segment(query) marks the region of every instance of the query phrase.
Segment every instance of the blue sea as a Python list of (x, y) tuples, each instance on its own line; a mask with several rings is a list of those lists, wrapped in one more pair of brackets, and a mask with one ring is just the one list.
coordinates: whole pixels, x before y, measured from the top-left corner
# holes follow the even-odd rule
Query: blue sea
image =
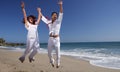
[[(120, 69), (120, 42), (76, 42), (72, 43), (61, 43), (61, 55), (64, 55), (71, 56), (78, 59), (83, 59), (89, 61), (89, 63), (93, 65), (107, 68), (116, 69)], [(1, 48), (5, 48), (16, 51), (23, 51), (25, 50), (25, 46), (17, 47), (5, 47), (1, 46), (0, 48), (3, 47)], [(39, 53), (47, 53), (47, 43), (41, 43), (40, 46), (41, 47), (39, 51)]]

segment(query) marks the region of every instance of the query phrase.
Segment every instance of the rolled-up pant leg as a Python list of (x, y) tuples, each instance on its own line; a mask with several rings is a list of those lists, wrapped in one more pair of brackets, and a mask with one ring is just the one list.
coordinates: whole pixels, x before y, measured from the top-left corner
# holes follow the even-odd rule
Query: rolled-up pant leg
[(37, 53), (37, 49), (38, 50), (40, 46), (39, 45), (39, 41), (36, 39), (33, 45), (33, 50), (30, 55), (29, 58), (33, 58)]
[(24, 57), (32, 50), (35, 40), (34, 38), (28, 38), (27, 40), (26, 49), (22, 57)]
[(57, 65), (60, 65), (60, 41), (59, 37), (55, 39), (55, 44), (54, 42), (55, 46), (56, 56), (56, 61)]
[(49, 38), (48, 43), (48, 55), (50, 62), (50, 63), (54, 63), (53, 54), (52, 55), (53, 45), (53, 38)]

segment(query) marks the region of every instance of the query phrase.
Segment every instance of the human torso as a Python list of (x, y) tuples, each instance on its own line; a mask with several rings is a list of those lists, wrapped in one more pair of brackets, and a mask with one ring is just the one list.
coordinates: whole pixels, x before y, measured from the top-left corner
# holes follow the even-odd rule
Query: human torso
[(59, 13), (58, 19), (56, 19), (53, 23), (52, 20), (49, 20), (43, 16), (42, 17), (42, 21), (43, 21), (48, 25), (49, 29), (49, 34), (51, 37), (51, 34), (55, 36), (55, 38), (58, 34), (59, 36), (61, 24), (63, 16), (63, 13)]
[(28, 37), (33, 37), (34, 38), (38, 37), (38, 30), (37, 29), (38, 25), (36, 25), (30, 24), (28, 21), (28, 29), (27, 27), (28, 33)]
[(56, 21), (52, 23), (52, 21), (50, 21), (50, 23), (48, 25), (49, 29), (49, 33), (52, 33), (52, 35), (59, 35), (59, 33), (61, 25), (59, 21), (57, 19)]

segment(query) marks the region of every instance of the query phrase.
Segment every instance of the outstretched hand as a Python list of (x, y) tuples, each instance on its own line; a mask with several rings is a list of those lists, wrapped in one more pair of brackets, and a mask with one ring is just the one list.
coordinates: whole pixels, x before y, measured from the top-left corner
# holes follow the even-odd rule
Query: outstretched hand
[(21, 5), (21, 7), (24, 8), (25, 6), (24, 2), (22, 0)]
[(38, 18), (36, 22), (36, 24), (39, 24), (40, 22), (41, 16), (42, 18), (41, 8), (37, 8), (38, 14)]
[(63, 2), (64, 1), (60, 0), (58, 3), (60, 7), (60, 13), (63, 13)]
[(37, 8), (38, 13), (42, 16), (41, 9), (42, 8)]
[(41, 8), (37, 8), (37, 11), (40, 12), (41, 12)]
[(63, 1), (61, 0), (57, 3), (60, 5), (64, 4), (63, 3)]

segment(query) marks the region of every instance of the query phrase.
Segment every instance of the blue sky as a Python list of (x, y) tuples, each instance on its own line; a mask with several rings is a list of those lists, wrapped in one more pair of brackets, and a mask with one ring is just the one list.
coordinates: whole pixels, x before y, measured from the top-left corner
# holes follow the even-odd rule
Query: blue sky
[[(83, 42), (110, 41), (120, 41), (120, 0), (63, 0), (64, 15), (62, 23), (60, 35), (61, 37), (61, 42)], [(0, 37), (4, 38), (8, 41), (6, 42), (26, 42), (27, 32), (27, 31), (21, 21), (22, 21), (23, 16), (20, 5), (21, 0), (7, 0), (1, 0), (0, 5)], [(39, 7), (41, 7), (43, 15), (44, 15), (50, 18), (51, 14), (52, 11), (56, 11), (59, 12), (59, 7), (57, 4), (58, 0), (22, 0), (23, 1), (25, 2), (25, 7), (27, 14), (28, 15), (32, 14), (36, 16), (38, 15), (37, 12), (36, 8)], [(47, 42), (48, 40), (48, 30), (45, 24), (41, 20), (39, 27), (38, 26), (39, 36), (40, 42)]]

